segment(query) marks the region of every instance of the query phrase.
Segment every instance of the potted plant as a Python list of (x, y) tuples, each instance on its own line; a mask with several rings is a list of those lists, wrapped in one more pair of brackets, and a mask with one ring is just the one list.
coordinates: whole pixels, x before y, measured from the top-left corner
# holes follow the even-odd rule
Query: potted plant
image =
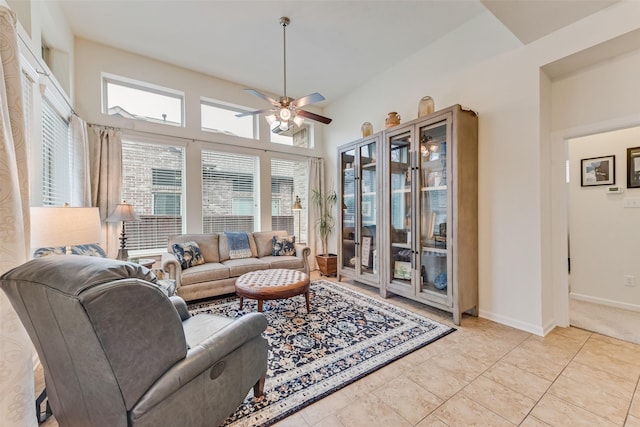
[(312, 190), (311, 204), (318, 210), (318, 217), (315, 226), (322, 245), (322, 253), (316, 255), (316, 260), (319, 268), (322, 275), (327, 276), (335, 276), (337, 273), (337, 255), (328, 253), (328, 238), (333, 233), (335, 225), (335, 219), (333, 215), (333, 209), (337, 202), (338, 197), (335, 190), (331, 189), (326, 192), (316, 188)]

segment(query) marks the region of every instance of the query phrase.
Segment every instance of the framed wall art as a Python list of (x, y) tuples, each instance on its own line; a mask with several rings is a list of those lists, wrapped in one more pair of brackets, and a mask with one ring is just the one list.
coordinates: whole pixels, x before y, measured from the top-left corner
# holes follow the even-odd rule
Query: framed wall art
[(632, 148), (627, 148), (627, 188), (640, 188), (640, 147), (636, 147)]
[(581, 160), (581, 186), (583, 187), (587, 186), (610, 185), (615, 184), (615, 155), (601, 157), (584, 159)]

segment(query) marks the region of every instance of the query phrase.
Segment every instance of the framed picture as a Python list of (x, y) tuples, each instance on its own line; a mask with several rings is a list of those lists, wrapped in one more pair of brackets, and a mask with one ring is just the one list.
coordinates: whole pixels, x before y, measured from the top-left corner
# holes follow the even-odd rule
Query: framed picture
[(362, 202), (362, 217), (371, 217), (371, 202), (366, 200)]
[(371, 266), (371, 260), (372, 262), (371, 253), (372, 236), (363, 236), (362, 239), (361, 258), (361, 263), (363, 267), (370, 268)]
[(446, 240), (446, 228), (447, 218), (446, 211), (431, 211), (431, 217), (428, 232), (429, 230), (428, 239), (430, 240), (434, 240), (438, 237), (444, 237)]
[(581, 161), (581, 186), (587, 186), (610, 185), (615, 184), (615, 156), (613, 155), (595, 158), (583, 159)]
[(396, 279), (411, 280), (411, 263), (402, 261), (395, 261), (394, 268), (394, 278)]
[(640, 188), (640, 147), (636, 147), (632, 148), (627, 148), (627, 188)]

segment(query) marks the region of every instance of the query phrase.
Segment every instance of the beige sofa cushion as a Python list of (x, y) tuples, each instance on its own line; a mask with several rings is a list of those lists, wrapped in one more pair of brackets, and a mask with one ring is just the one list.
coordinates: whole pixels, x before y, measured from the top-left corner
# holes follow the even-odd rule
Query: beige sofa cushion
[(195, 241), (198, 245), (206, 263), (216, 262), (220, 262), (219, 245), (219, 234), (184, 234), (182, 235), (170, 236), (168, 244), (168, 252), (173, 254), (172, 245), (175, 243), (182, 243), (191, 241)]
[[(219, 247), (220, 261), (225, 261), (230, 259), (228, 239), (224, 233), (218, 233), (219, 237)], [(250, 249), (253, 258), (257, 257), (257, 253), (256, 244), (254, 240), (253, 233), (247, 233)]]
[(220, 263), (208, 263), (196, 266), (183, 270), (181, 276), (181, 286), (187, 286), (198, 283), (225, 279), (230, 277), (230, 272), (228, 267)]
[(302, 257), (292, 256), (272, 256), (270, 255), (265, 257), (260, 258), (260, 260), (269, 263), (271, 269), (300, 269), (304, 267), (304, 261)]
[(277, 231), (272, 231), (254, 232), (253, 235), (255, 243), (257, 250), (257, 256), (261, 258), (267, 256), (271, 256), (272, 252), (273, 246), (272, 242), (273, 236), (287, 236), (288, 234), (286, 230), (275, 230)]
[(241, 259), (236, 259), (224, 261), (223, 265), (228, 268), (230, 277), (238, 277), (245, 273), (258, 270), (262, 270), (269, 269), (270, 267), (269, 263), (257, 258), (245, 258)]

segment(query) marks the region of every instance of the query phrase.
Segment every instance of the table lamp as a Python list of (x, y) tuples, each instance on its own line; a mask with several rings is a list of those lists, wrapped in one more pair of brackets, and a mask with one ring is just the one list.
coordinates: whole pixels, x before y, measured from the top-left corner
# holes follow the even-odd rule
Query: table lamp
[(71, 254), (71, 246), (75, 245), (101, 243), (101, 226), (98, 208), (88, 207), (71, 207), (66, 203), (64, 207), (31, 207), (30, 211), (31, 217), (31, 247), (36, 248), (65, 246), (67, 255)]
[(298, 238), (301, 239), (301, 212), (303, 208), (301, 204), (301, 201), (298, 195), (296, 195), (295, 201), (292, 208), (292, 211), (297, 211), (298, 217)]
[(126, 240), (127, 240), (125, 228), (125, 223), (129, 221), (139, 221), (139, 218), (133, 209), (132, 205), (124, 201), (120, 204), (118, 204), (112, 213), (106, 220), (108, 222), (122, 222), (122, 229), (120, 237), (120, 248), (118, 252), (117, 259), (127, 261), (128, 259), (128, 252), (126, 248)]

